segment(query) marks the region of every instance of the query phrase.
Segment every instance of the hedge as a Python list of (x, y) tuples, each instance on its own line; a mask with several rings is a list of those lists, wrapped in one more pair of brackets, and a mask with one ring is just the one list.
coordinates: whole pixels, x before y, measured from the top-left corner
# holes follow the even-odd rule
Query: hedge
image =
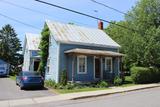
[(156, 68), (152, 68), (142, 67), (132, 67), (131, 70), (131, 76), (134, 82), (138, 84), (151, 83), (160, 82), (160, 70)]

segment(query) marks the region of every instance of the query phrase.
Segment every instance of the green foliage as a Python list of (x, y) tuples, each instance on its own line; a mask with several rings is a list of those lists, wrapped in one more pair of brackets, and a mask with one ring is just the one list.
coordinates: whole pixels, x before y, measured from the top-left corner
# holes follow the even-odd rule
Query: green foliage
[(97, 87), (101, 88), (105, 88), (109, 87), (109, 84), (105, 81), (100, 81), (99, 83), (98, 81)]
[(65, 87), (65, 89), (71, 90), (75, 88), (76, 85), (73, 83), (67, 83)]
[(129, 70), (132, 66), (152, 66), (159, 67), (160, 65), (160, 35), (160, 18), (159, 14), (160, 6), (160, 0), (139, 0), (135, 6), (129, 11), (125, 17), (125, 20), (118, 22), (113, 22), (115, 23), (126, 27), (132, 29), (136, 30), (138, 31), (133, 31), (125, 29), (121, 27), (111, 24), (105, 30), (115, 41), (119, 43), (122, 47), (120, 51), (126, 55), (124, 59), (124, 65), (125, 69)]
[(10, 69), (12, 72), (16, 69), (17, 71), (19, 67), (17, 66), (20, 65), (21, 65), (23, 61), (23, 56), (20, 54), (19, 53), (22, 49), (21, 44), (19, 38), (18, 38), (16, 33), (14, 29), (13, 27), (12, 29), (12, 26), (8, 24), (9, 25), (6, 25), (3, 27), (2, 28), (0, 31), (0, 59), (4, 60), (5, 61), (11, 65), (10, 68)]
[(114, 78), (114, 84), (115, 86), (119, 86), (122, 85), (123, 81), (119, 76), (118, 76)]
[(150, 67), (151, 73), (151, 82), (155, 82), (153, 83), (157, 82), (160, 82), (160, 69), (154, 67)]
[(55, 87), (56, 83), (56, 82), (50, 79), (51, 80), (45, 80), (45, 86), (49, 87), (50, 88)]
[(60, 84), (64, 86), (67, 84), (67, 74), (66, 70), (63, 70), (60, 75)]
[(42, 35), (39, 48), (40, 48), (40, 52), (39, 53), (41, 57), (41, 60), (40, 65), (38, 70), (43, 76), (45, 72), (45, 69), (47, 62), (48, 55), (49, 41), (50, 32), (48, 27), (49, 26), (45, 25), (43, 31), (42, 29), (41, 35)]
[(125, 76), (125, 80), (124, 80), (123, 84), (132, 84), (133, 82), (133, 80), (131, 76)]
[(160, 82), (160, 73), (159, 69), (155, 68), (151, 68), (139, 67), (132, 67), (131, 70), (131, 76), (134, 82), (138, 84), (147, 83)]

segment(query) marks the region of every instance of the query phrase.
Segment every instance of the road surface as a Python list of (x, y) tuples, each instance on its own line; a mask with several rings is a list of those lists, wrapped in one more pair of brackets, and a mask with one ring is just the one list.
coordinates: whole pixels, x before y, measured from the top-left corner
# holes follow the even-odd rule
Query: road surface
[(101, 97), (86, 99), (70, 101), (56, 102), (41, 104), (30, 105), (22, 106), (16, 106), (19, 107), (52, 107), (160, 107), (160, 86), (159, 88), (155, 88), (142, 90), (131, 92), (124, 93), (111, 95)]

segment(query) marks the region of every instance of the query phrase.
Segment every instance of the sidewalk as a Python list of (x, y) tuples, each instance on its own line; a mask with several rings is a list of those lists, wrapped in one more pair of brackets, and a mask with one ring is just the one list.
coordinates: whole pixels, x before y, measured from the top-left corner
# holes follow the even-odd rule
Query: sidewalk
[(106, 95), (120, 93), (133, 91), (138, 90), (146, 89), (151, 88), (160, 87), (160, 83), (156, 83), (158, 84), (152, 84), (138, 85), (126, 87), (114, 87), (116, 88), (112, 87), (111, 89), (95, 91), (85, 92), (73, 93), (67, 94), (63, 94), (55, 96), (42, 97), (36, 98), (31, 98), (15, 100), (1, 101), (0, 102), (0, 107), (11, 107), (23, 105), (38, 104), (42, 103), (46, 103), (58, 101), (69, 100), (74, 100), (84, 98), (96, 97)]

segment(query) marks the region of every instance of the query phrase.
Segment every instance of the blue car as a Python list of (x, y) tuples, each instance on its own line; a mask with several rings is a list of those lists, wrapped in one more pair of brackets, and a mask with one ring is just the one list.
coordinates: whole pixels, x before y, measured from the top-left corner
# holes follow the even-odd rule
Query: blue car
[(44, 86), (44, 80), (42, 76), (36, 72), (27, 71), (24, 71), (20, 72), (16, 78), (16, 85), (19, 85), (20, 87), (20, 89), (31, 88), (35, 87), (36, 89), (36, 87), (41, 88), (45, 87)]

